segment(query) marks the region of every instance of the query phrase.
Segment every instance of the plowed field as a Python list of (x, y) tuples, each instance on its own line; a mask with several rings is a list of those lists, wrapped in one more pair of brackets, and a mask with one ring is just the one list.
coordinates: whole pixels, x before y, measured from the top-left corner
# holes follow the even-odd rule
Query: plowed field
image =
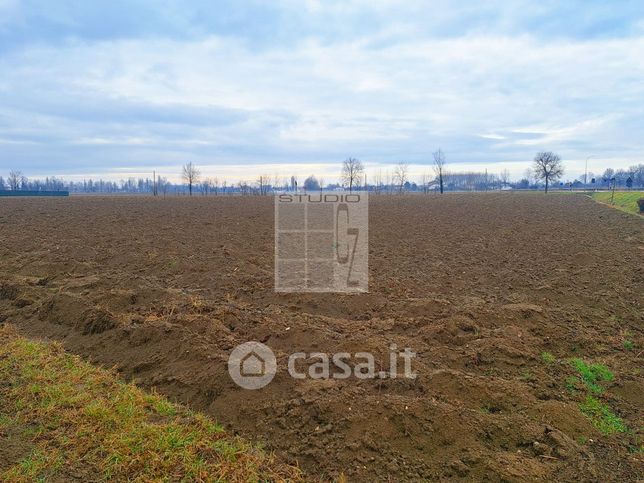
[[(0, 199), (0, 321), (15, 324), (25, 335), (62, 341), (67, 349), (103, 366), (117, 366), (124, 376), (212, 415), (233, 431), (265, 444), (287, 462), (297, 461), (310, 478), (332, 479), (344, 474), (352, 481), (457, 478), (520, 481), (527, 479), (633, 481), (642, 476), (643, 378), (644, 220), (609, 208), (582, 196), (508, 193), (370, 197), (370, 292), (366, 294), (276, 294), (273, 289), (273, 200), (269, 197), (195, 197), (191, 198), (73, 197), (66, 199)], [(387, 367), (390, 344), (410, 348), (418, 354), (412, 363), (417, 379), (294, 379), (283, 369), (267, 387), (252, 392), (239, 387), (228, 377), (227, 357), (236, 344), (257, 339), (273, 349), (282, 370), (291, 352), (372, 352), (378, 364)], [(626, 426), (626, 432), (599, 432), (599, 415), (582, 409), (592, 396)], [(574, 361), (605, 365), (614, 376), (589, 382)]]

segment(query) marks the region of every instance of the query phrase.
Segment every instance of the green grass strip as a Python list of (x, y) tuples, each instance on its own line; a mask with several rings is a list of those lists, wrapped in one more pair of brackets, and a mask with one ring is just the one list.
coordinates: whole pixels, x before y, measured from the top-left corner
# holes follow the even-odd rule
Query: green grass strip
[[(640, 198), (644, 198), (644, 192), (638, 191), (633, 192), (615, 192), (614, 195), (612, 206), (623, 211), (631, 213), (639, 213), (639, 207), (637, 202)], [(602, 203), (611, 204), (611, 200), (612, 192), (595, 192), (590, 195), (594, 200)]]
[(4, 326), (0, 330), (0, 431), (7, 432), (12, 428), (28, 428), (19, 435), (31, 448), (28, 455), (15, 462), (0, 476), (0, 480), (15, 481), (63, 480), (72, 466), (101, 479), (113, 479), (121, 481), (289, 481), (302, 479), (298, 469), (278, 462), (269, 454), (239, 438), (225, 432), (222, 427), (208, 417), (190, 411), (156, 394), (147, 393), (133, 385), (120, 382), (113, 372), (97, 368), (64, 351), (60, 345), (35, 342), (22, 338), (12, 327)]

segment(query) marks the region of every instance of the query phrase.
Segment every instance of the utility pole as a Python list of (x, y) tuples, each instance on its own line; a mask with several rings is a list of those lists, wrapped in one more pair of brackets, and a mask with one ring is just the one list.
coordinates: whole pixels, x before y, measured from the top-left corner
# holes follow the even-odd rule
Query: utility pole
[(157, 190), (156, 173), (154, 169), (153, 174), (153, 196), (157, 197)]

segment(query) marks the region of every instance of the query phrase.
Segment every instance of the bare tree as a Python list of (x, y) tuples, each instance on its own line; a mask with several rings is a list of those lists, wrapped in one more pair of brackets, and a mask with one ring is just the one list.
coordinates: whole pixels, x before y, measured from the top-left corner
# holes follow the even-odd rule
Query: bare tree
[(188, 184), (190, 197), (192, 195), (193, 185), (199, 182), (200, 172), (192, 162), (188, 162), (187, 164), (183, 166), (182, 173), (182, 179)]
[(380, 194), (382, 189), (383, 180), (382, 169), (379, 169), (376, 173), (374, 177), (374, 186), (375, 192), (376, 194)]
[(238, 187), (241, 194), (245, 196), (250, 194), (250, 187), (247, 181), (245, 180), (240, 180), (238, 183)]
[(510, 178), (510, 174), (508, 169), (505, 169), (501, 171), (500, 176), (501, 181), (505, 187), (509, 182)]
[(15, 191), (20, 189), (21, 185), (26, 184), (26, 177), (20, 171), (16, 171), (12, 170), (9, 174), (7, 182), (11, 190)]
[(392, 180), (391, 177), (391, 173), (389, 169), (387, 169), (385, 173), (385, 189), (390, 195), (391, 191)]
[(423, 189), (423, 193), (427, 193), (428, 192), (431, 179), (430, 175), (426, 172), (423, 172), (421, 179), (422, 189)]
[(212, 187), (212, 180), (209, 178), (205, 178), (202, 182), (202, 194), (206, 196), (208, 196), (209, 191), (211, 191)]
[(160, 190), (164, 197), (164, 199), (168, 191), (171, 187), (171, 183), (165, 178), (160, 176), (157, 179), (157, 184), (158, 190)]
[(394, 170), (394, 180), (397, 185), (399, 189), (399, 193), (402, 193), (405, 184), (408, 180), (408, 163), (400, 161), (395, 167)]
[(444, 190), (444, 179), (446, 159), (444, 153), (440, 148), (433, 153), (434, 165), (434, 171), (439, 182), (440, 193), (443, 194)]
[(563, 175), (564, 171), (560, 156), (553, 152), (538, 152), (534, 159), (533, 169), (537, 178), (545, 180), (545, 193), (547, 193), (550, 180), (555, 181)]
[(257, 181), (257, 183), (259, 190), (259, 194), (261, 195), (265, 195), (268, 193), (269, 181), (269, 176), (265, 175), (260, 175)]
[(274, 190), (278, 188), (280, 185), (280, 177), (278, 174), (274, 174), (272, 183), (273, 187)]
[(348, 185), (351, 192), (353, 187), (359, 185), (362, 175), (364, 172), (364, 167), (363, 163), (359, 160), (355, 158), (350, 157), (343, 161), (341, 177), (344, 185)]

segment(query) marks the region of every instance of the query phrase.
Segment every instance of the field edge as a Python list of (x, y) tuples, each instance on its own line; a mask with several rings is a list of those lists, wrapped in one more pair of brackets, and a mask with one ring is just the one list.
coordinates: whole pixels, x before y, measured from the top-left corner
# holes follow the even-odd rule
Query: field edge
[(154, 393), (145, 392), (133, 384), (120, 381), (115, 372), (93, 366), (77, 356), (65, 352), (60, 343), (35, 341), (23, 337), (13, 325), (5, 324), (0, 326), (0, 439), (0, 481), (26, 481), (81, 478), (86, 481), (107, 479), (147, 481), (155, 480), (228, 481), (300, 481), (302, 477), (299, 468), (279, 462), (273, 454), (228, 433), (212, 419)]
[(613, 202), (611, 205), (611, 192), (595, 192), (588, 195), (594, 201), (620, 211), (641, 216), (637, 202), (639, 198), (644, 198), (644, 192), (615, 192)]

